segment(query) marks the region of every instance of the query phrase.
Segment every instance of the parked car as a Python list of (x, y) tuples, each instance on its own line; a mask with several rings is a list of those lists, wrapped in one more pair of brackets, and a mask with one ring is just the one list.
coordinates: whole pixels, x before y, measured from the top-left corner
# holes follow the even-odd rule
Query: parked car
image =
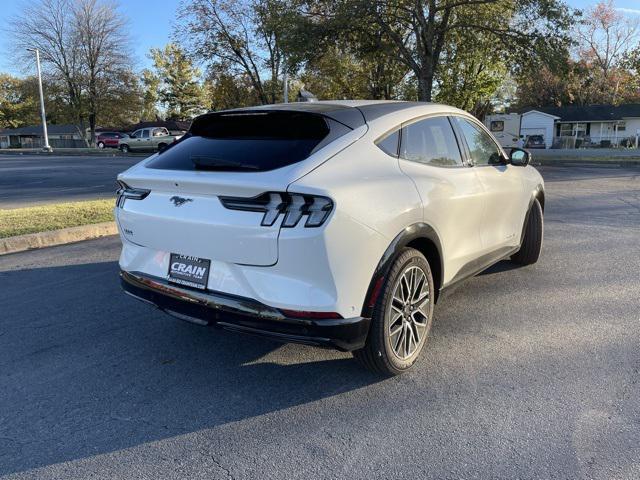
[(119, 149), (124, 152), (133, 151), (162, 151), (182, 136), (171, 135), (167, 129), (163, 127), (151, 127), (149, 128), (143, 128), (135, 131), (128, 136), (119, 140)]
[(413, 102), (337, 101), (274, 105), (210, 113), (196, 118), (184, 140), (119, 174), (116, 215), (123, 246), (119, 264), (124, 292), (185, 321), (271, 337), (282, 341), (321, 345), (351, 352), (364, 366), (384, 374), (400, 374), (412, 366), (424, 347), (432, 323), (435, 305), (443, 290), (505, 258), (522, 265), (534, 264), (540, 255), (543, 233), (544, 185), (541, 176), (529, 163), (530, 153), (515, 147), (508, 157), (483, 124), (464, 111), (441, 105)]
[(108, 148), (119, 148), (119, 140), (124, 138), (128, 135), (118, 132), (101, 132), (96, 139), (96, 144), (97, 148), (101, 149)]
[(543, 135), (532, 135), (528, 136), (525, 143), (524, 148), (530, 149), (534, 149), (541, 148), (543, 149), (547, 147), (546, 146)]

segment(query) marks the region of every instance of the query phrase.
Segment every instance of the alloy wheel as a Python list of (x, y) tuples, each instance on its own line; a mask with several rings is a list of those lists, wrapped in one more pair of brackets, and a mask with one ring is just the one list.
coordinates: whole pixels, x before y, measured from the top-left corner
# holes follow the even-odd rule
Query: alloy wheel
[(426, 337), (429, 321), (428, 317), (430, 297), (428, 280), (426, 274), (419, 266), (411, 265), (399, 277), (394, 288), (392, 300), (387, 314), (389, 319), (387, 333), (392, 351), (400, 360), (406, 360), (418, 351)]

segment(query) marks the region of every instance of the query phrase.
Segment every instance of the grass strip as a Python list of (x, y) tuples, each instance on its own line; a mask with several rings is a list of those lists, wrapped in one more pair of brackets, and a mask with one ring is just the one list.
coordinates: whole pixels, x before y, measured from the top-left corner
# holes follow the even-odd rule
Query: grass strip
[(0, 209), (0, 239), (25, 234), (56, 230), (71, 227), (113, 221), (113, 214), (114, 200), (109, 199), (105, 200), (98, 200), (52, 204), (46, 205), (13, 209)]

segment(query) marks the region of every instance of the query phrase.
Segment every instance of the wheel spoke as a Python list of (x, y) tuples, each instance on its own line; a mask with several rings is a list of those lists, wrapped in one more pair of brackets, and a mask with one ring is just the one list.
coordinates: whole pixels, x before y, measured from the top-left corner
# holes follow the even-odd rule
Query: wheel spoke
[(406, 324), (403, 322), (400, 333), (398, 337), (397, 341), (393, 349), (396, 354), (402, 358), (404, 356), (403, 353), (403, 348), (405, 340), (406, 328)]
[(412, 268), (409, 272), (410, 282), (410, 287), (408, 300), (410, 301), (412, 300), (415, 288), (416, 270)]
[(402, 277), (401, 281), (402, 289), (401, 287), (402, 297), (403, 301), (407, 301), (409, 298), (411, 290), (409, 283), (409, 281), (407, 278), (407, 274), (405, 273)]
[(412, 313), (411, 317), (411, 321), (416, 324), (422, 326), (426, 327), (428, 323), (428, 317), (423, 311), (417, 310)]
[(413, 352), (413, 348), (412, 350), (411, 346), (413, 338), (413, 333), (410, 326), (407, 323), (406, 334), (405, 332), (406, 338), (406, 342), (405, 357), (406, 357), (410, 356)]
[(414, 291), (412, 292), (411, 303), (415, 303), (420, 296), (426, 282), (426, 277), (423, 272), (418, 270), (416, 274), (417, 279), (414, 285)]
[(397, 335), (402, 332), (403, 328), (403, 324), (401, 323), (396, 327), (390, 330), (390, 334), (389, 332), (390, 337), (393, 337)]
[(430, 296), (428, 290), (423, 296), (418, 299), (413, 305), (416, 309), (420, 311), (424, 314), (426, 315), (425, 307), (428, 306), (430, 300)]
[(397, 295), (397, 291), (392, 298), (392, 302), (391, 303), (392, 309), (398, 312), (402, 313), (402, 309), (404, 305), (404, 301), (400, 298)]
[(389, 324), (389, 329), (391, 330), (395, 324), (396, 325), (398, 322), (398, 320), (402, 320), (403, 316), (402, 312), (401, 312), (397, 314), (391, 319), (391, 320)]

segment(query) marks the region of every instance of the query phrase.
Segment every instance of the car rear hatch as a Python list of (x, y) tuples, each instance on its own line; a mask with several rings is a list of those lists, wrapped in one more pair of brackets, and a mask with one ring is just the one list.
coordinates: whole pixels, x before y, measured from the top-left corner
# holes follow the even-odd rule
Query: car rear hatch
[(348, 125), (322, 112), (314, 112), (263, 108), (215, 113), (197, 117), (187, 135), (164, 151), (133, 167), (118, 177), (121, 187), (117, 211), (117, 217), (122, 234), (130, 242), (156, 250), (218, 261), (261, 266), (276, 264), (278, 257), (278, 236), (283, 214), (272, 223), (265, 221), (265, 212), (259, 208), (234, 209), (222, 203), (225, 198), (249, 199), (253, 197), (265, 198), (264, 194), (270, 192), (286, 192), (289, 184), (351, 143), (364, 133), (355, 131), (364, 128), (364, 121), (359, 125)]

